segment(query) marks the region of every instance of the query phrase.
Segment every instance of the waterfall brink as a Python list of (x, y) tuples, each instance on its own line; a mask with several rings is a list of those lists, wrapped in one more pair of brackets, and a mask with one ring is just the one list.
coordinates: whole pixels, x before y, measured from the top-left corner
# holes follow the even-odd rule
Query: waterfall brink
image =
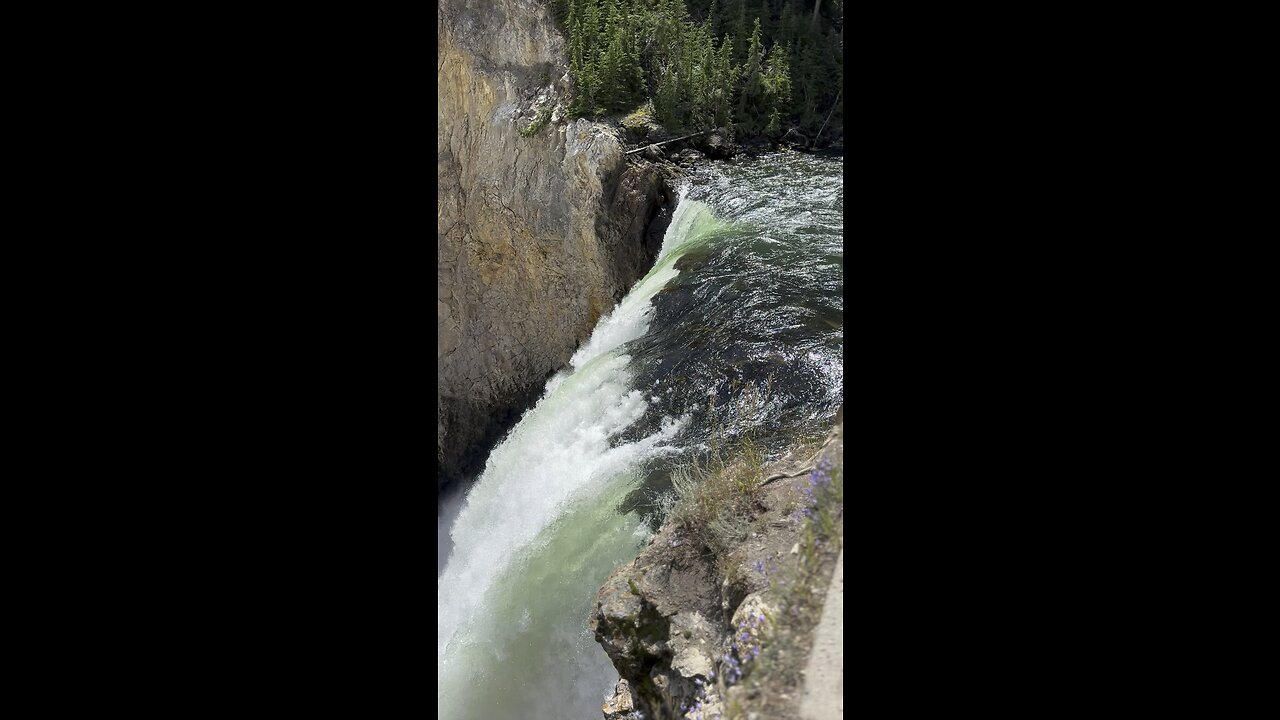
[[(593, 359), (608, 351), (645, 334), (653, 311), (652, 298), (680, 273), (673, 267), (680, 257), (698, 243), (706, 240), (715, 232), (725, 227), (725, 223), (718, 220), (708, 205), (697, 200), (681, 200), (668, 228), (656, 265), (636, 285), (613, 311), (599, 322), (588, 341), (575, 353), (570, 362), (571, 370), (578, 371)], [(548, 387), (553, 390), (557, 384), (554, 378)]]
[[(677, 450), (669, 444), (681, 426), (681, 419), (665, 417), (658, 431), (629, 443), (616, 443), (616, 436), (642, 417), (649, 404), (643, 392), (634, 388), (629, 356), (618, 349), (647, 332), (653, 309), (651, 298), (680, 273), (673, 267), (682, 253), (722, 225), (704, 202), (684, 201), (677, 208), (656, 265), (600, 324), (564, 370), (550, 381), (543, 396), (492, 453), (450, 532), (456, 549), (438, 579), (438, 698), (441, 718), (505, 717), (504, 712), (482, 702), (490, 696), (489, 683), (502, 683), (505, 695), (518, 688), (524, 704), (547, 696), (546, 714), (521, 706), (511, 717), (556, 717), (571, 704), (598, 705), (600, 697), (582, 678), (599, 677), (598, 691), (607, 689), (615, 676), (606, 655), (585, 632), (585, 617), (595, 590), (615, 565), (634, 555), (646, 535), (637, 518), (620, 516), (616, 509), (644, 460)], [(564, 663), (564, 672), (553, 673), (548, 686), (546, 662)]]

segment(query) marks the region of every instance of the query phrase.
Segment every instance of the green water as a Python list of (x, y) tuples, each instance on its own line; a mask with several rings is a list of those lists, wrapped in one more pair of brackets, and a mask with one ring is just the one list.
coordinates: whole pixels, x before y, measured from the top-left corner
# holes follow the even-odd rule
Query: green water
[(720, 408), (742, 382), (773, 378), (773, 392), (758, 421), (769, 434), (783, 439), (825, 424), (843, 400), (843, 273), (842, 160), (784, 154), (738, 164), (716, 164), (702, 169), (683, 192), (657, 264), (598, 326), (564, 371), (550, 382), (543, 397), (493, 452), (450, 531), (456, 548), (438, 579), (438, 713), (445, 720), (596, 719), (618, 676), (586, 627), (597, 592), (614, 568), (633, 559), (647, 539), (647, 527), (637, 513), (622, 511), (650, 490), (645, 484), (705, 440), (707, 393), (718, 395)]

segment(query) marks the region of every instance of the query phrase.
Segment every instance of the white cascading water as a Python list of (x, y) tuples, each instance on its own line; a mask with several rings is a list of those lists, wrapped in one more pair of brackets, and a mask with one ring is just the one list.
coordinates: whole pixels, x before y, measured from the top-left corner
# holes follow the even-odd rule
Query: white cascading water
[(438, 580), (438, 712), (443, 719), (571, 718), (598, 706), (617, 674), (587, 629), (587, 616), (596, 591), (613, 567), (632, 558), (648, 532), (637, 516), (620, 514), (615, 508), (633, 486), (643, 461), (675, 450), (669, 444), (684, 421), (667, 417), (658, 432), (632, 442), (613, 445), (611, 439), (637, 421), (649, 405), (643, 392), (633, 388), (628, 356), (619, 351), (623, 344), (646, 334), (653, 309), (650, 299), (680, 272), (673, 267), (682, 253), (723, 225), (703, 202), (681, 201), (665, 235), (658, 263), (597, 327), (571, 360), (570, 367), (553, 378), (539, 401), (493, 451), (452, 527), (454, 550)]

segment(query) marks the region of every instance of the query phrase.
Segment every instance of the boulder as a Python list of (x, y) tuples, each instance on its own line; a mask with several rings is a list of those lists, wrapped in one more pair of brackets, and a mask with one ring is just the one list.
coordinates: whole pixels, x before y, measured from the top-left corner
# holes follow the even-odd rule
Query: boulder
[(687, 148), (680, 155), (681, 162), (691, 165), (696, 164), (705, 160), (705, 155), (697, 150), (692, 148)]
[(808, 137), (795, 128), (791, 128), (783, 136), (781, 141), (796, 147), (805, 147), (809, 145), (810, 141)]
[(734, 155), (732, 147), (725, 135), (716, 132), (708, 135), (703, 145), (705, 149), (707, 157), (714, 159), (725, 159)]

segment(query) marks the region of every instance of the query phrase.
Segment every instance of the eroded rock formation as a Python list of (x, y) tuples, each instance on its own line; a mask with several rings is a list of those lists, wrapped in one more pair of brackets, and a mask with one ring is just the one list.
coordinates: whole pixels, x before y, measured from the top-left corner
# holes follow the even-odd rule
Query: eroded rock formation
[(438, 417), (438, 487), (480, 470), (487, 450), (537, 396), (549, 376), (564, 366), (598, 321), (652, 265), (662, 236), (651, 221), (670, 216), (671, 195), (657, 166), (624, 158), (618, 139), (605, 125), (566, 118), (570, 89), (563, 40), (543, 4), (529, 0), (442, 0), (438, 7)]
[(605, 717), (631, 720), (634, 716), (616, 710), (624, 705), (650, 719), (683, 718), (709, 720), (721, 714), (738, 687), (731, 688), (744, 668), (729, 654), (736, 635), (739, 647), (758, 643), (754, 638), (765, 633), (778, 610), (769, 576), (784, 564), (794, 562), (801, 532), (794, 510), (818, 458), (843, 458), (843, 412), (841, 408), (836, 427), (816, 453), (786, 459), (763, 469), (750, 531), (741, 537), (721, 568), (717, 566), (711, 551), (695, 542), (676, 522), (666, 522), (634, 561), (616, 568), (599, 591), (588, 625), (620, 674), (619, 692), (603, 708)]

